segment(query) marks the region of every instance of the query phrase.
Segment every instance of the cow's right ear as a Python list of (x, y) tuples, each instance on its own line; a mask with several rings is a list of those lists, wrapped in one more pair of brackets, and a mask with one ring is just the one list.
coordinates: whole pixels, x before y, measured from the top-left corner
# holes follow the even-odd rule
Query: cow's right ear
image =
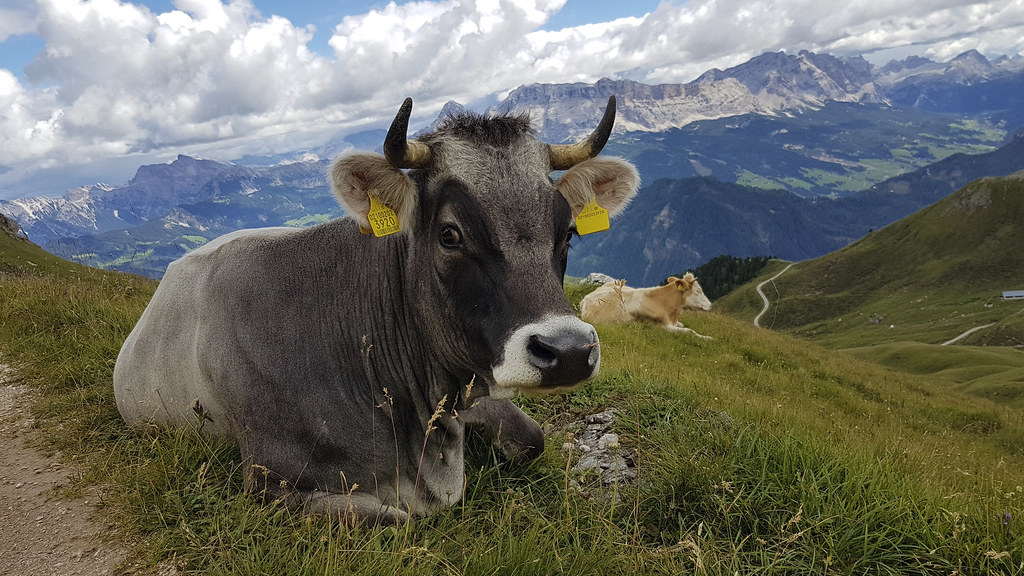
[(578, 215), (587, 202), (594, 200), (612, 216), (619, 214), (636, 194), (640, 184), (639, 174), (634, 166), (621, 158), (600, 156), (585, 161), (570, 168), (555, 185), (569, 203), (574, 217)]
[(385, 205), (395, 211), (403, 231), (412, 230), (417, 202), (416, 186), (405, 172), (395, 167), (381, 155), (366, 152), (342, 155), (331, 165), (330, 173), (332, 190), (341, 205), (349, 215), (356, 219), (361, 227), (368, 230), (371, 226), (367, 218), (370, 208), (369, 196), (373, 195)]

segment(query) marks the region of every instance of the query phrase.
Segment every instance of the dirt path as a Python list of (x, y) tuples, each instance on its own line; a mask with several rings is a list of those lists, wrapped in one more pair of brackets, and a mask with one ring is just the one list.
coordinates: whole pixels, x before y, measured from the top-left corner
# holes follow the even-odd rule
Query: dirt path
[(69, 476), (74, 473), (54, 458), (47, 458), (26, 443), (32, 434), (32, 420), (27, 407), (31, 392), (27, 387), (12, 385), (10, 369), (0, 363), (0, 576), (95, 576), (131, 573), (119, 568), (126, 554), (124, 549), (116, 544), (104, 543), (98, 538), (109, 528), (96, 518), (95, 495), (78, 498), (63, 498), (57, 488), (69, 484)]
[(761, 327), (759, 322), (761, 318), (768, 310), (770, 306), (770, 302), (762, 290), (763, 286), (770, 282), (772, 282), (778, 278), (792, 267), (796, 263), (791, 263), (775, 275), (767, 280), (758, 284), (756, 288), (757, 293), (761, 296), (764, 306), (760, 313), (754, 318), (753, 323), (755, 327)]
[(955, 343), (965, 338), (971, 334), (978, 331), (991, 326), (995, 324), (994, 322), (988, 324), (975, 327), (968, 330), (952, 339), (945, 342), (940, 345), (947, 346)]

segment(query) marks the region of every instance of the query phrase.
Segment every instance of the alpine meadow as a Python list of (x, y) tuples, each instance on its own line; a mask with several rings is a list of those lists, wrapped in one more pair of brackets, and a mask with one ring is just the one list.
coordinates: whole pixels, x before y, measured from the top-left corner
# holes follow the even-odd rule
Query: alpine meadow
[[(882, 345), (886, 355), (833, 328), (816, 344), (780, 313), (774, 322), (782, 331), (755, 328), (742, 302), (748, 284), (724, 299), (721, 312), (684, 314), (682, 321), (712, 341), (677, 335), (643, 323), (599, 328), (604, 358), (601, 375), (570, 395), (520, 400), (520, 406), (543, 425), (548, 441), (543, 457), (526, 465), (505, 464), (482, 439), (470, 443), (465, 494), (459, 506), (422, 520), (391, 527), (355, 526), (305, 514), (263, 497), (259, 483), (247, 486), (236, 446), (208, 440), (198, 430), (128, 429), (116, 412), (110, 380), (117, 351), (153, 292), (155, 281), (62, 261), (19, 237), (0, 235), (0, 354), (22, 383), (37, 391), (32, 407), (39, 445), (73, 463), (81, 472), (65, 491), (102, 487), (101, 512), (117, 530), (113, 537), (133, 543), (132, 560), (155, 574), (168, 568), (195, 574), (559, 574), (862, 574), (1021, 574), (1024, 543), (1019, 526), (1024, 510), (1024, 417), (1019, 407), (996, 394), (976, 393), (939, 369), (946, 353), (915, 353), (916, 366), (891, 359), (912, 349), (931, 350), (946, 335), (988, 316), (938, 330), (923, 322), (915, 331), (901, 326), (900, 342)], [(586, 456), (575, 441), (591, 416), (611, 409), (617, 442), (605, 447), (626, 456), (603, 474), (578, 466)], [(921, 218), (979, 194), (1020, 202), (1020, 179), (977, 182), (950, 199), (892, 227), (934, 245)], [(955, 268), (962, 262), (940, 255), (928, 263), (935, 271), (935, 293), (961, 298), (982, 287), (964, 281), (956, 291), (941, 283), (941, 261)], [(888, 289), (858, 295), (846, 308), (887, 310)], [(1013, 348), (957, 346), (968, 366), (997, 349), (1019, 355)], [(575, 305), (591, 287), (569, 281), (566, 294)], [(772, 261), (758, 281), (782, 267)], [(853, 325), (853, 313), (843, 312), (845, 326)], [(878, 269), (877, 286), (887, 277)]]

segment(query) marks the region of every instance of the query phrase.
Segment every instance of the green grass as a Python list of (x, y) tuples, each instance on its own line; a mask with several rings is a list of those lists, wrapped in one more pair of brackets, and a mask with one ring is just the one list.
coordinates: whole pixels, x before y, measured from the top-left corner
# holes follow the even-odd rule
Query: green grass
[(878, 159), (864, 158), (859, 161), (871, 171), (871, 180), (876, 181), (884, 180), (905, 173), (917, 167), (900, 161), (904, 157), (900, 156), (893, 159)]
[(788, 189), (793, 190), (809, 190), (814, 186), (810, 183), (805, 181), (798, 178), (792, 177), (787, 178), (782, 178), (781, 181)]
[[(992, 323), (1007, 321), (1020, 314), (1023, 307), (1004, 302), (995, 294), (974, 296), (961, 294), (947, 294), (940, 290), (917, 292), (899, 292), (865, 302), (855, 307), (847, 308), (851, 293), (834, 294), (828, 299), (817, 296), (811, 298), (789, 297), (780, 304), (780, 309), (801, 324), (788, 330), (792, 334), (810, 339), (827, 346), (841, 348), (909, 341), (939, 344), (950, 340), (971, 328)], [(1022, 334), (1007, 333), (1008, 339), (1018, 340)], [(827, 309), (814, 308), (824, 303)], [(1011, 340), (999, 343), (1007, 345)]]
[[(670, 334), (649, 325), (601, 326), (602, 374), (574, 394), (521, 401), (524, 409), (550, 430), (543, 458), (524, 466), (499, 463), (482, 440), (471, 441), (463, 502), (436, 516), (397, 527), (349, 526), (292, 511), (245, 488), (236, 447), (206, 440), (193, 429), (131, 431), (120, 420), (113, 401), (111, 373), (119, 346), (148, 300), (155, 284), (132, 276), (101, 273), (25, 251), (0, 277), (0, 354), (39, 395), (32, 409), (41, 443), (80, 469), (76, 486), (101, 485), (103, 513), (134, 546), (132, 560), (148, 567), (167, 560), (188, 574), (1022, 574), (1024, 558), (1024, 417), (1019, 410), (933, 382), (932, 374), (906, 374), (716, 313), (687, 313), (681, 321), (715, 341)], [(572, 457), (562, 450), (566, 423), (613, 405), (621, 414), (616, 429), (624, 446), (636, 450), (640, 484), (618, 487), (619, 500), (610, 500), (570, 469)], [(577, 285), (566, 290), (575, 303), (591, 288)], [(0, 244), (5, 263), (11, 246)]]
[(827, 187), (837, 190), (856, 190), (863, 189), (866, 179), (853, 176), (846, 172), (840, 173), (827, 171), (815, 168), (801, 168), (801, 174), (805, 179), (809, 180), (818, 186)]
[(736, 183), (742, 185), (758, 188), (780, 190), (787, 189), (785, 186), (774, 180), (743, 169), (739, 171), (736, 177)]
[(938, 346), (912, 342), (899, 342), (866, 347), (852, 348), (847, 351), (858, 357), (907, 373), (928, 376), (933, 381), (945, 381), (950, 388), (988, 398), (996, 402), (1024, 410), (1024, 351), (1006, 347), (951, 346)]
[(111, 261), (100, 264), (105, 267), (112, 267), (129, 263), (138, 260), (144, 260), (150, 257), (154, 253), (154, 249), (147, 249), (145, 251), (131, 255), (127, 255), (121, 256)]
[(1005, 131), (993, 127), (978, 120), (969, 119), (965, 119), (961, 122), (956, 122), (948, 124), (951, 128), (964, 131), (969, 137), (998, 144), (1004, 140), (1005, 136)]

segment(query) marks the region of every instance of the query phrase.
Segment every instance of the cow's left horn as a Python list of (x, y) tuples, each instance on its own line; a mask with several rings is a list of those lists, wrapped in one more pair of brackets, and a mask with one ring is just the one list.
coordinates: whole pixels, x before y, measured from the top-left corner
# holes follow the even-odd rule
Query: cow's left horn
[(615, 95), (609, 98), (603, 117), (595, 131), (585, 140), (575, 144), (565, 145), (549, 145), (551, 170), (566, 170), (579, 163), (596, 156), (602, 149), (606, 143), (611, 133), (615, 118), (616, 104)]
[(429, 164), (431, 152), (429, 147), (421, 142), (414, 140), (407, 140), (408, 125), (412, 108), (412, 98), (406, 98), (391, 125), (385, 139), (383, 146), (383, 154), (391, 164), (398, 168), (424, 168)]

